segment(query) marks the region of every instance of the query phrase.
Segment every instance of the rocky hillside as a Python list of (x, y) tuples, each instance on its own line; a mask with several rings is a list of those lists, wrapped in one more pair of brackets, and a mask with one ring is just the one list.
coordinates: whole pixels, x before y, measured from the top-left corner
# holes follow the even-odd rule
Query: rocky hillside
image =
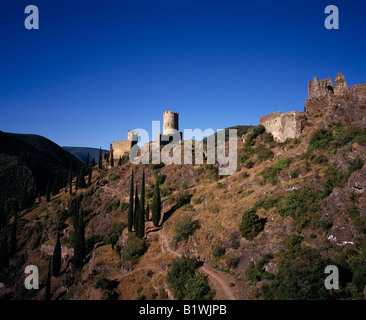
[(9, 198), (16, 198), (18, 202), (22, 202), (26, 199), (30, 201), (39, 194), (43, 194), (49, 179), (68, 172), (71, 166), (76, 173), (80, 168), (82, 163), (72, 155), (50, 140), (41, 136), (28, 134), (20, 134), (6, 133), (0, 131), (0, 207), (3, 211), (3, 203)]
[[(261, 126), (248, 128), (238, 139), (238, 170), (230, 176), (218, 176), (218, 165), (133, 165), (128, 161), (118, 166), (104, 162), (102, 170), (94, 167), (90, 187), (74, 191), (71, 195), (63, 190), (48, 202), (43, 198), (31, 207), (18, 213), (16, 254), (10, 258), (9, 267), (2, 270), (0, 281), (5, 282), (4, 298), (43, 299), (49, 264), (53, 254), (58, 229), (61, 235), (62, 263), (60, 276), (51, 278), (51, 299), (314, 299), (366, 299), (366, 131), (365, 127), (366, 85), (357, 85), (335, 96), (328, 95), (306, 100), (306, 122), (299, 138), (279, 143)], [(162, 215), (158, 228), (153, 225), (150, 212), (145, 224), (145, 237), (141, 240), (127, 230), (131, 174), (132, 169), (140, 194), (143, 170), (145, 174), (145, 203), (149, 203), (151, 210), (155, 183), (159, 180), (162, 205)], [(86, 257), (82, 268), (76, 269), (71, 262), (74, 254), (75, 234), (75, 207), (83, 209)], [(28, 291), (24, 287), (24, 267), (31, 264), (39, 266), (41, 282), (40, 289)], [(337, 265), (340, 275), (339, 289), (328, 290), (324, 287), (325, 269), (329, 265)], [(14, 222), (11, 218), (8, 229)]]

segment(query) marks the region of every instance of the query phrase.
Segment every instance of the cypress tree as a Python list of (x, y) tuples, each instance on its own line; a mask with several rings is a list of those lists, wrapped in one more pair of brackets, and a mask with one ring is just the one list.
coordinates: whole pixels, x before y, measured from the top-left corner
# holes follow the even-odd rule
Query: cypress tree
[(110, 164), (112, 168), (114, 165), (114, 159), (113, 152), (113, 148), (111, 148), (110, 155)]
[(146, 221), (149, 221), (149, 214), (150, 216), (149, 212), (150, 214), (149, 203), (147, 200), (147, 206), (145, 212), (145, 217)]
[(89, 167), (90, 157), (89, 152), (88, 152), (85, 164), (88, 168)]
[(155, 185), (153, 201), (152, 206), (152, 220), (155, 227), (156, 227), (159, 225), (161, 214), (161, 206), (160, 189), (158, 181), (156, 181)]
[(84, 218), (83, 209), (81, 206), (80, 210), (77, 227), (75, 231), (75, 235), (74, 252), (73, 264), (76, 269), (81, 269), (83, 265), (85, 256), (86, 254), (85, 243), (85, 239)]
[(94, 157), (93, 157), (91, 161), (91, 166), (94, 167), (96, 165), (96, 161)]
[(100, 146), (99, 157), (98, 166), (99, 170), (102, 170), (102, 163), (103, 159), (102, 158), (102, 153), (101, 148)]
[(46, 282), (45, 300), (50, 300), (51, 298), (51, 261), (49, 261), (48, 272), (48, 274)]
[(60, 235), (58, 231), (57, 234), (57, 239), (56, 244), (54, 248), (52, 263), (52, 272), (55, 277), (58, 277), (60, 273), (61, 265), (61, 252)]
[(139, 203), (138, 218), (138, 222), (137, 235), (141, 240), (144, 236), (145, 232), (145, 175), (143, 170), (142, 182), (141, 189), (141, 195)]
[(0, 270), (9, 266), (9, 258), (8, 243), (6, 233), (5, 231), (4, 234), (1, 238), (0, 247)]
[(133, 169), (131, 172), (130, 193), (129, 205), (128, 218), (128, 231), (131, 232), (132, 232), (133, 224), (134, 224), (133, 217), (134, 213), (133, 208), (134, 188), (133, 183), (134, 185), (133, 178)]
[(81, 189), (86, 187), (85, 177), (84, 166), (82, 166), (80, 170), (79, 175), (77, 181), (77, 187)]
[(59, 178), (60, 177), (56, 176), (52, 186), (52, 195), (54, 196), (58, 194), (59, 192)]
[(138, 224), (138, 216), (139, 200), (137, 187), (137, 183), (136, 185), (135, 192), (135, 202), (134, 219), (133, 217), (134, 225), (134, 229), (135, 233), (137, 232)]
[(72, 171), (70, 166), (68, 178), (69, 180), (69, 192), (71, 196), (72, 193)]
[(14, 255), (16, 251), (17, 243), (17, 237), (16, 239), (17, 231), (17, 212), (15, 212), (14, 221), (12, 225), (11, 233), (11, 237), (10, 248), (11, 255)]
[(122, 157), (121, 156), (119, 157), (118, 166), (122, 166)]
[(92, 167), (89, 167), (88, 183), (88, 187), (92, 186), (91, 185), (92, 177)]

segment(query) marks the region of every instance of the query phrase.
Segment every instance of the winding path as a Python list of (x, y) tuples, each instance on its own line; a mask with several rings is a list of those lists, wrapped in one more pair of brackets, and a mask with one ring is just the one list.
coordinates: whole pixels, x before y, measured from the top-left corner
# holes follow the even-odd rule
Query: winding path
[[(225, 294), (227, 298), (227, 300), (237, 300), (234, 295), (231, 289), (221, 277), (212, 270), (211, 271), (208, 267), (202, 266), (201, 265), (200, 270), (201, 270), (208, 275), (211, 279), (215, 280), (215, 282), (219, 284)], [(181, 254), (169, 248), (168, 242), (166, 236), (161, 233), (160, 234), (159, 231), (155, 233), (162, 241), (162, 246), (164, 250), (176, 256), (182, 256)]]
[[(226, 296), (227, 300), (237, 300), (232, 291), (232, 290), (226, 283), (217, 273), (205, 266), (201, 266), (199, 269), (206, 274), (212, 279), (215, 284), (220, 286)], [(161, 240), (162, 250), (170, 253), (175, 256), (179, 257), (183, 256), (181, 254), (171, 249), (168, 244), (168, 241), (165, 235), (160, 230), (153, 233), (158, 236)], [(144, 266), (135, 269), (123, 276), (123, 277), (129, 275), (133, 272), (144, 269), (158, 269), (157, 267), (151, 266)], [(101, 187), (116, 194), (122, 199), (122, 194), (118, 190), (105, 186)]]

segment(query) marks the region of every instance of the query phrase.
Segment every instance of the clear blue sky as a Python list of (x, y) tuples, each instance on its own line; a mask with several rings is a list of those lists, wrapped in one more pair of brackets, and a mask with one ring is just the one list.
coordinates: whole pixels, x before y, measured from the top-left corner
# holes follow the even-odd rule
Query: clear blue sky
[[(127, 129), (142, 128), (150, 129), (152, 120), (161, 120), (164, 109), (180, 112), (180, 128), (218, 129), (241, 124), (257, 124), (261, 115), (277, 111), (303, 110), (304, 102), (307, 97), (307, 84), (314, 76), (334, 78), (337, 72), (342, 72), (350, 85), (366, 82), (366, 2), (362, 0), (290, 0), (264, 1), (199, 0), (129, 1), (75, 0), (2, 0), (0, 10), (0, 130), (8, 132), (41, 134), (61, 145), (109, 148), (109, 142), (126, 139)], [(38, 5), (40, 13), (40, 29), (28, 31), (24, 26), (24, 8), (30, 4)], [(340, 30), (326, 30), (324, 9), (329, 4), (337, 5), (340, 12)]]

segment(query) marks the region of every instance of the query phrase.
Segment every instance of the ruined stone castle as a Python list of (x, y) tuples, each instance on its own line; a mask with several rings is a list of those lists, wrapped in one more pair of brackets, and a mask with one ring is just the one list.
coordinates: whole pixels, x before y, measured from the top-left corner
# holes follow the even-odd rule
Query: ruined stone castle
[[(363, 95), (366, 89), (366, 85), (356, 85), (349, 88), (345, 78), (340, 72), (336, 76), (334, 86), (331, 78), (324, 79), (319, 81), (317, 77), (308, 83), (308, 99), (306, 99), (304, 112), (296, 111), (285, 113), (279, 111), (259, 117), (259, 124), (264, 126), (267, 132), (271, 133), (276, 141), (283, 142), (289, 139), (298, 138), (307, 124), (311, 123), (310, 119), (323, 116), (325, 122), (346, 121), (348, 116), (352, 122), (357, 122), (356, 112), (358, 111), (357, 105), (363, 102), (365, 97)], [(343, 116), (337, 108), (341, 104), (344, 106), (340, 109), (348, 108)], [(344, 103), (351, 100), (351, 104)], [(360, 123), (360, 125), (365, 125), (366, 123)]]
[[(179, 134), (178, 139), (182, 140), (182, 134), (179, 130), (179, 113), (171, 111), (164, 111), (163, 116), (163, 133), (155, 137), (160, 140), (161, 145), (169, 143), (172, 139), (175, 134)], [(127, 135), (127, 140), (119, 141), (114, 141), (110, 146), (110, 151), (114, 150), (113, 151), (113, 158), (118, 159), (121, 157), (128, 155), (131, 149), (132, 142), (137, 140), (138, 132), (134, 131), (128, 130)]]

